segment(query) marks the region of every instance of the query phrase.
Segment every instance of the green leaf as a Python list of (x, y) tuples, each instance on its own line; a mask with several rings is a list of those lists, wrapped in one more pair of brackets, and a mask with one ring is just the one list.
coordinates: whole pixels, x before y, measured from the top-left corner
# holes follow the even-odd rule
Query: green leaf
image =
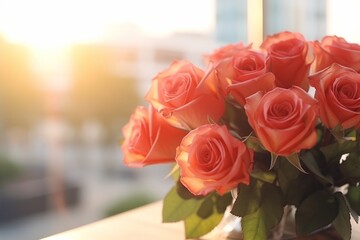
[(339, 143), (342, 143), (348, 140), (355, 141), (356, 139), (356, 130), (353, 128), (347, 129), (343, 129), (343, 128), (340, 124), (335, 127), (335, 128), (330, 130), (330, 131), (335, 138)]
[(346, 195), (347, 198), (349, 203), (350, 203), (351, 208), (359, 215), (360, 215), (360, 186), (350, 186)]
[(352, 208), (347, 198), (346, 197), (344, 198), (350, 213), (350, 215), (358, 225), (359, 221), (359, 216)]
[(259, 169), (255, 169), (251, 171), (250, 175), (254, 178), (265, 182), (272, 183), (274, 182), (276, 178), (276, 174), (273, 172), (267, 170), (265, 171)]
[(328, 161), (334, 160), (332, 159), (340, 160), (340, 157), (344, 154), (352, 152), (355, 150), (358, 150), (358, 142), (356, 141), (346, 141), (342, 143), (336, 143), (323, 147), (320, 149), (323, 154)]
[(280, 221), (283, 214), (283, 210), (284, 204), (283, 197), (280, 188), (275, 186), (275, 185), (265, 183), (262, 188), (261, 195), (261, 208), (264, 213), (265, 218), (265, 222), (268, 229), (269, 230), (273, 227)]
[(297, 233), (301, 235), (306, 235), (327, 226), (334, 221), (338, 214), (338, 204), (336, 200), (328, 191), (318, 191), (312, 194), (308, 197), (302, 202), (297, 210), (295, 217), (297, 225)]
[(347, 156), (346, 160), (341, 163), (340, 165), (340, 169), (343, 174), (347, 177), (352, 178), (360, 178), (360, 155), (356, 153), (352, 152)]
[(264, 150), (264, 148), (261, 142), (258, 138), (253, 136), (249, 136), (248, 138), (247, 136), (246, 143), (247, 147), (252, 149), (257, 152), (263, 152)]
[(181, 197), (178, 193), (178, 187), (174, 186), (165, 197), (163, 201), (162, 218), (164, 223), (165, 222), (175, 222), (180, 221), (186, 218), (192, 214), (198, 211), (198, 210), (200, 206), (203, 201), (202, 199), (197, 199), (193, 198), (185, 199)]
[(248, 215), (247, 215), (241, 219), (241, 224), (243, 231), (244, 235), (244, 239), (249, 240), (266, 240), (268, 235), (266, 229), (265, 221), (263, 220), (264, 216), (263, 217), (263, 212), (259, 207), (256, 211)]
[(336, 230), (344, 240), (350, 240), (351, 236), (351, 230), (350, 215), (348, 207), (345, 199), (342, 193), (336, 191), (335, 196), (336, 197), (339, 207), (339, 211), (338, 215), (335, 220), (334, 219), (333, 225)]
[(226, 124), (230, 130), (234, 130), (237, 134), (243, 137), (243, 136), (247, 136), (251, 134), (252, 130), (251, 126), (249, 125), (247, 116), (243, 107), (239, 106), (235, 101), (234, 102), (230, 97), (226, 98), (226, 105), (225, 112), (222, 117), (223, 118), (219, 121)]
[(302, 167), (300, 162), (299, 153), (295, 153), (286, 157), (289, 162), (299, 170), (304, 173), (306, 174), (306, 172)]
[(342, 143), (344, 140), (344, 130), (342, 126), (340, 125), (342, 124), (338, 124), (335, 128), (331, 129), (330, 131), (335, 138), (336, 138), (338, 142)]
[(214, 204), (213, 200), (211, 196), (209, 196), (203, 201), (200, 207), (197, 212), (197, 214), (200, 218), (205, 219), (211, 216), (214, 212)]
[(199, 196), (193, 195), (179, 180), (176, 185), (176, 189), (177, 193), (179, 196), (180, 197), (186, 200), (191, 199), (201, 199), (205, 197), (203, 196)]
[(352, 141), (356, 141), (356, 136), (357, 132), (356, 132), (355, 128), (350, 128), (352, 129), (347, 129), (345, 132), (345, 138), (347, 139), (351, 139)]
[(217, 211), (220, 213), (224, 213), (226, 211), (227, 207), (231, 205), (233, 199), (231, 193), (227, 193), (222, 196), (215, 194), (215, 198)]
[(291, 205), (295, 205), (297, 208), (303, 200), (312, 193), (318, 190), (323, 188), (323, 186), (311, 176), (303, 174), (298, 176), (298, 178), (290, 182), (290, 183), (285, 194), (286, 204)]
[[(203, 219), (203, 216), (199, 216), (199, 213), (195, 213), (190, 216), (184, 220), (186, 239), (191, 238), (198, 238), (208, 233), (216, 227), (220, 222), (223, 216), (223, 213), (218, 212), (214, 203), (212, 203), (210, 207), (212, 214)], [(207, 198), (206, 202), (207, 200), (213, 198)], [(208, 204), (210, 203), (206, 203), (206, 205)]]
[(283, 192), (287, 192), (287, 190), (289, 186), (289, 184), (293, 181), (299, 176), (300, 172), (290, 164), (288, 160), (284, 158), (281, 158), (279, 162), (278, 175), (278, 179), (280, 187), (281, 188)]
[(197, 211), (189, 216), (184, 220), (186, 237), (189, 238), (196, 238), (204, 235), (209, 232), (219, 224), (227, 207), (232, 203), (232, 197), (230, 193), (223, 195), (222, 196), (216, 193), (212, 193), (214, 194), (209, 195), (202, 201), (200, 206)]
[(271, 184), (265, 183), (262, 188), (261, 193), (261, 203), (259, 208), (254, 212), (243, 217), (241, 221), (244, 237), (244, 239), (249, 240), (266, 240), (271, 230), (274, 226), (280, 222), (283, 212), (282, 196), (279, 188)]
[(256, 211), (259, 207), (260, 202), (261, 186), (262, 186), (261, 182), (252, 178), (251, 177), (250, 185), (248, 185), (240, 184), (238, 190), (239, 190), (238, 195), (234, 203), (232, 208), (231, 213), (236, 216), (242, 217), (246, 215), (250, 214)]
[(302, 156), (303, 162), (309, 169), (312, 173), (313, 173), (324, 183), (328, 183), (332, 185), (333, 185), (333, 179), (327, 176), (323, 175), (323, 174), (321, 171), (320, 167), (319, 167), (317, 162), (313, 155), (310, 151), (304, 151)]

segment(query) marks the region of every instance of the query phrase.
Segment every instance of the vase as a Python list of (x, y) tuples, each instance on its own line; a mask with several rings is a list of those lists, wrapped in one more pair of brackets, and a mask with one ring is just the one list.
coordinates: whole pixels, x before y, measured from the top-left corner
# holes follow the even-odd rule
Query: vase
[[(241, 227), (241, 218), (235, 216), (230, 213), (231, 207), (229, 207), (226, 211), (222, 220), (218, 226), (210, 233), (203, 239), (214, 240), (244, 240), (243, 235)], [(284, 209), (284, 214), (281, 220), (278, 225), (273, 228), (269, 235), (268, 240), (288, 240), (296, 238), (295, 219), (295, 209), (291, 206), (286, 206)]]
[[(295, 208), (291, 206), (286, 206), (284, 209), (284, 214), (279, 224), (272, 229), (269, 235), (267, 240), (342, 240), (333, 227), (329, 226), (325, 228), (319, 230), (309, 235), (305, 236), (297, 236), (296, 232), (295, 223)], [(231, 214), (229, 208), (225, 213), (223, 218), (219, 225), (210, 233), (201, 239), (206, 240), (244, 240), (241, 228), (241, 219), (238, 217)]]
[[(337, 233), (334, 228), (330, 225), (316, 231), (309, 235), (305, 236), (297, 236), (296, 231), (295, 217), (296, 207), (288, 205), (284, 207), (284, 212), (282, 217), (280, 221), (270, 232), (267, 240), (343, 240)], [(223, 219), (215, 229), (203, 238), (200, 239), (207, 240), (244, 240), (244, 239), (241, 227), (241, 218), (234, 215), (230, 213), (232, 206), (229, 206), (225, 211)]]

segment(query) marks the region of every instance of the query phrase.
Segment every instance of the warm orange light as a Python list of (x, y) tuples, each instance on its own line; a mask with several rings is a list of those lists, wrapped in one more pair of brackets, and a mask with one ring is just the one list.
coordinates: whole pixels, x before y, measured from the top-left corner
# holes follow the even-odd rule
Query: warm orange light
[(41, 48), (43, 49), (64, 47), (79, 42), (87, 42), (98, 41), (102, 39), (104, 34), (110, 27), (114, 30), (121, 30), (111, 25), (122, 23), (129, 23), (137, 26), (142, 30), (146, 32), (161, 34), (177, 31), (195, 30), (200, 32), (211, 31), (214, 17), (214, 1), (204, 0), (185, 0), (176, 2), (165, 0), (154, 0), (150, 1), (146, 0), (71, 0), (33, 0), (29, 1), (19, 0), (2, 0), (0, 3), (0, 33), (4, 34), (10, 41), (21, 43), (34, 48)]
[(18, 43), (29, 47), (32, 52), (32, 67), (41, 78), (39, 82), (42, 87), (54, 89), (67, 88), (69, 79), (68, 75), (71, 70), (69, 66), (69, 48), (75, 44), (99, 42), (111, 34), (115, 36), (124, 31), (128, 32), (119, 36), (126, 36), (134, 31), (141, 31), (152, 34), (162, 35), (178, 31), (190, 31), (200, 33), (211, 32), (215, 18), (215, 0), (184, 0), (180, 1), (158, 0), (40, 0), (0, 0), (0, 35), (4, 36), (8, 41)]
[(90, 1), (78, 0), (74, 1), (68, 0), (59, 1), (37, 0), (28, 1), (16, 0), (7, 0), (2, 2), (0, 17), (0, 29), (10, 41), (16, 42), (37, 48), (56, 48), (66, 46), (75, 42), (84, 41), (92, 41), (100, 38), (104, 25), (104, 16), (98, 15), (98, 5), (89, 3)]
[(248, 0), (247, 3), (247, 15), (248, 37), (248, 43), (252, 43), (254, 48), (259, 48), (263, 40), (263, 0)]

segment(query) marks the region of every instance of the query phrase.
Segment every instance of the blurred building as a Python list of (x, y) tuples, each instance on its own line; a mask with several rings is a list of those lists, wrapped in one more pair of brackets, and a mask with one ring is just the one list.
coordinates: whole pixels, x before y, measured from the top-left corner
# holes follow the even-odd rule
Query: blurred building
[(225, 43), (233, 43), (241, 41), (243, 42), (247, 42), (247, 0), (216, 0), (216, 23), (215, 36), (217, 41)]
[[(161, 181), (171, 169), (167, 165), (133, 171), (122, 164), (122, 154), (119, 146), (122, 125), (128, 121), (131, 113), (139, 102), (137, 96), (143, 97), (151, 84), (151, 79), (160, 71), (166, 68), (175, 60), (186, 59), (201, 68), (205, 67), (203, 55), (213, 52), (218, 43), (211, 36), (185, 33), (162, 37), (150, 37), (137, 32), (123, 34), (120, 29), (108, 41), (78, 45), (71, 49), (70, 53), (55, 60), (47, 55), (36, 63), (47, 63), (46, 71), (39, 71), (36, 64), (29, 59), (24, 64), (35, 72), (33, 82), (42, 82), (47, 84), (38, 94), (40, 111), (26, 129), (16, 126), (0, 128), (2, 132), (0, 153), (22, 170), (16, 178), (3, 183), (7, 185), (14, 181), (21, 182), (7, 191), (2, 191), (3, 199), (0, 195), (0, 202), (16, 203), (15, 196), (23, 201), (5, 212), (3, 203), (0, 215), (0, 239), (35, 239), (103, 218), (105, 209), (116, 200), (138, 192), (147, 192), (157, 199), (164, 195), (172, 185), (171, 181)], [(20, 72), (15, 60), (12, 68), (0, 67), (0, 73), (4, 72), (3, 82), (8, 83), (14, 82), (14, 77), (5, 71)], [(15, 91), (13, 99), (17, 97), (23, 88), (17, 85), (11, 88)], [(64, 218), (60, 219), (57, 211), (62, 209)], [(11, 217), (13, 222), (3, 226), (1, 222), (8, 222)], [(17, 109), (9, 105), (8, 109), (16, 113)], [(19, 211), (24, 206), (31, 206), (25, 211)], [(23, 102), (28, 103), (33, 102), (30, 97)], [(106, 134), (112, 134), (112, 138), (105, 138)], [(27, 205), (29, 198), (35, 202)], [(24, 191), (19, 190), (19, 186), (28, 190)], [(10, 92), (10, 87), (3, 91)], [(29, 108), (24, 104), (23, 110)], [(4, 62), (10, 59), (5, 57)]]
[(299, 32), (303, 34), (307, 40), (321, 39), (326, 34), (327, 30), (326, 22), (327, 18), (327, 0), (316, 0), (318, 1), (308, 0), (299, 1), (295, 0), (264, 0), (264, 35), (271, 34), (286, 30)]
[[(319, 1), (307, 0), (300, 1), (294, 0), (263, 0), (264, 8), (264, 36), (286, 30), (300, 32), (304, 35), (307, 40), (321, 39), (326, 34), (327, 30), (326, 20), (327, 20), (327, 0), (317, 0)], [(247, 0), (216, 0), (216, 23), (215, 36), (218, 41), (227, 43), (243, 41), (241, 42), (247, 42)]]
[(115, 73), (120, 76), (136, 78), (140, 95), (140, 96), (144, 96), (150, 86), (152, 78), (156, 76), (156, 74), (166, 68), (175, 60), (188, 60), (200, 68), (204, 68), (204, 55), (212, 52), (219, 45), (212, 37), (207, 35), (180, 33), (164, 37), (152, 37), (135, 34), (119, 35), (114, 35), (106, 45), (112, 49), (114, 58), (112, 67)]

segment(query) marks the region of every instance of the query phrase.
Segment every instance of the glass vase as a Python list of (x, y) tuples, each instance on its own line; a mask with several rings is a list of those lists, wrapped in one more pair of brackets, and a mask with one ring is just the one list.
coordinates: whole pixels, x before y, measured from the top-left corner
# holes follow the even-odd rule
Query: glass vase
[[(241, 218), (235, 216), (230, 213), (231, 208), (229, 207), (226, 211), (222, 220), (218, 226), (208, 235), (203, 239), (216, 240), (244, 240), (243, 235), (241, 227)], [(294, 218), (295, 209), (289, 205), (284, 208), (284, 214), (281, 220), (278, 225), (273, 228), (269, 235), (268, 240), (280, 240), (295, 239), (296, 235), (295, 224), (295, 216)]]
[[(295, 217), (295, 213), (296, 209), (292, 206), (284, 206), (284, 213), (282, 218), (278, 225), (273, 228), (268, 236), (268, 240), (331, 240), (343, 240), (330, 225), (311, 234), (311, 235), (298, 237), (296, 233)], [(244, 240), (242, 231), (241, 226), (241, 218), (235, 216), (230, 213), (231, 207), (228, 207), (221, 222), (212, 232), (201, 239), (206, 240)]]

